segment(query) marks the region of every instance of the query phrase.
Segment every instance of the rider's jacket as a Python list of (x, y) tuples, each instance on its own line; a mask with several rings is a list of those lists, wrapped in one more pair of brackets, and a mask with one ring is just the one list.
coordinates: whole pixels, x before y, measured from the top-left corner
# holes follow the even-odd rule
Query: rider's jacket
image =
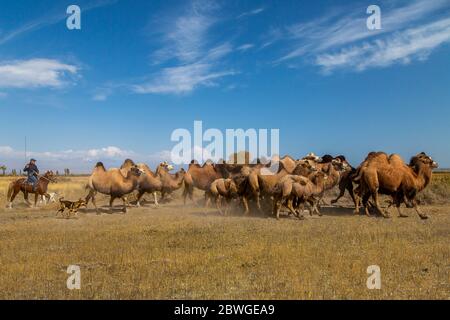
[(23, 171), (26, 172), (28, 176), (33, 176), (40, 173), (36, 165), (30, 163), (26, 165)]

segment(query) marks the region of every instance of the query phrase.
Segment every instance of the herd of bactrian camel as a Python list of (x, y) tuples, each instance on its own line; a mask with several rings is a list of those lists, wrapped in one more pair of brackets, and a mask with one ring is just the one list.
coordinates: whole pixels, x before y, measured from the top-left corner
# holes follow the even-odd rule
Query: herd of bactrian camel
[[(407, 165), (398, 154), (387, 155), (383, 152), (371, 152), (358, 168), (353, 168), (343, 156), (333, 157), (329, 155), (319, 157), (311, 153), (302, 159), (296, 160), (288, 156), (266, 164), (257, 161), (253, 164), (215, 163), (208, 161), (202, 166), (192, 160), (187, 171), (182, 168), (174, 174), (169, 173), (174, 168), (166, 162), (161, 163), (154, 172), (145, 164), (136, 164), (130, 159), (125, 160), (121, 167), (107, 170), (101, 162), (97, 163), (89, 179), (87, 187), (89, 192), (86, 198), (86, 203), (92, 202), (98, 212), (95, 197), (97, 193), (109, 195), (111, 211), (114, 199), (122, 198), (126, 212), (130, 194), (135, 193), (137, 206), (139, 206), (143, 195), (147, 193), (153, 194), (155, 205), (158, 205), (157, 192), (165, 199), (167, 195), (178, 189), (183, 188), (184, 204), (188, 198), (194, 202), (193, 193), (195, 187), (205, 193), (205, 206), (209, 205), (213, 200), (221, 214), (226, 214), (230, 202), (234, 200), (241, 203), (244, 214), (249, 214), (249, 201), (254, 201), (256, 210), (264, 212), (264, 208), (270, 208), (271, 214), (278, 219), (282, 208), (286, 208), (288, 213), (301, 219), (306, 205), (311, 216), (315, 213), (320, 214), (320, 205), (325, 192), (337, 186), (341, 193), (330, 203), (335, 203), (348, 191), (355, 205), (355, 213), (359, 214), (360, 205), (364, 206), (365, 214), (370, 216), (371, 211), (389, 218), (388, 210), (393, 204), (397, 209), (400, 217), (407, 217), (399, 208), (403, 202), (407, 207), (415, 209), (420, 218), (426, 219), (427, 215), (420, 211), (416, 197), (430, 182), (433, 169), (438, 166), (434, 160), (423, 152), (413, 156)], [(379, 194), (390, 195), (390, 205), (383, 210), (380, 205)]]

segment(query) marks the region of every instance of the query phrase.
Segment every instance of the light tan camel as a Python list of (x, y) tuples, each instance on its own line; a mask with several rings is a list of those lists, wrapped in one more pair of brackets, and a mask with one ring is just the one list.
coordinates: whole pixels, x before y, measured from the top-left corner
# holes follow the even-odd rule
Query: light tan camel
[(432, 170), (439, 165), (429, 156), (422, 152), (411, 158), (409, 165), (406, 165), (401, 157), (397, 154), (388, 155), (382, 152), (378, 152), (370, 154), (357, 170), (358, 175), (354, 180), (359, 183), (358, 192), (358, 200), (355, 212), (359, 213), (359, 198), (362, 197), (362, 201), (367, 215), (370, 215), (368, 204), (369, 197), (373, 198), (375, 209), (387, 219), (389, 216), (388, 212), (381, 210), (379, 199), (379, 194), (391, 195), (400, 217), (407, 217), (400, 210), (401, 202), (413, 207), (421, 219), (428, 219), (427, 215), (421, 212), (417, 204), (416, 197), (418, 193), (428, 186), (432, 177)]
[[(229, 178), (227, 179), (222, 178), (214, 180), (210, 187), (210, 195), (214, 200), (218, 210), (222, 214), (226, 215), (228, 207), (229, 207), (230, 201), (238, 196), (238, 190), (236, 184), (233, 179)], [(221, 201), (223, 197), (227, 202), (227, 206), (224, 212), (222, 212), (221, 205)]]
[(95, 197), (98, 192), (110, 196), (110, 212), (112, 212), (113, 201), (117, 198), (122, 198), (124, 203), (123, 212), (127, 213), (127, 201), (125, 196), (138, 188), (140, 175), (144, 172), (136, 166), (131, 167), (125, 177), (122, 173), (121, 170), (117, 168), (113, 168), (106, 170), (102, 162), (98, 162), (94, 168), (87, 185), (89, 192), (86, 198), (86, 206), (91, 198), (98, 215), (99, 211), (95, 201)]

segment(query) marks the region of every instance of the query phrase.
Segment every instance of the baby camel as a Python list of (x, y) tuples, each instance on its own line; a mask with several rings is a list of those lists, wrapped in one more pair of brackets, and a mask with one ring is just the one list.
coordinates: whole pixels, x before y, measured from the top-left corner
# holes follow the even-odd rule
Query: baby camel
[[(220, 178), (213, 181), (211, 185), (209, 190), (209, 194), (215, 201), (217, 208), (221, 214), (226, 215), (229, 204), (232, 199), (238, 197), (238, 189), (236, 184), (233, 179), (228, 179)], [(227, 206), (224, 212), (222, 212), (220, 204), (223, 197), (227, 202)]]
[[(298, 208), (306, 202), (307, 202), (311, 205), (310, 214), (311, 216), (315, 211), (318, 215), (322, 215), (317, 208), (318, 202), (324, 191), (324, 184), (327, 179), (327, 175), (320, 171), (313, 173), (310, 178), (294, 175), (288, 175), (282, 178), (276, 185), (273, 190), (274, 201), (273, 204), (273, 212), (278, 220), (282, 203), (285, 203), (290, 212), (301, 219), (302, 216)], [(293, 207), (294, 200), (296, 200), (296, 208)]]

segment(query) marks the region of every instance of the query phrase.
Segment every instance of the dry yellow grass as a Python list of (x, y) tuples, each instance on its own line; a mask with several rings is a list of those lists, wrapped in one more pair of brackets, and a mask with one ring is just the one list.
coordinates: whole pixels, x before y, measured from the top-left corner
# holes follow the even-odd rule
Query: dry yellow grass
[[(296, 299), (449, 299), (450, 239), (450, 223), (449, 206), (425, 206), (424, 210), (432, 217), (423, 222), (409, 210), (409, 219), (388, 219), (354, 216), (349, 208), (324, 208), (324, 216), (311, 218), (304, 221), (288, 218), (278, 221), (270, 218), (233, 216), (220, 217), (215, 210), (182, 206), (179, 199), (155, 209), (152, 205), (142, 208), (132, 208), (127, 215), (121, 213), (96, 215), (91, 209), (81, 213), (78, 219), (55, 219), (55, 204), (39, 209), (28, 209), (22, 203), (21, 195), (13, 211), (4, 209), (7, 178), (0, 178), (0, 298), (91, 299)], [(52, 190), (61, 192), (68, 199), (75, 199), (84, 194), (85, 177), (75, 177), (50, 186)], [(367, 266), (376, 264), (381, 267), (382, 290), (370, 290), (366, 288)], [(72, 264), (81, 266), (81, 290), (70, 291), (66, 288), (67, 266)]]

